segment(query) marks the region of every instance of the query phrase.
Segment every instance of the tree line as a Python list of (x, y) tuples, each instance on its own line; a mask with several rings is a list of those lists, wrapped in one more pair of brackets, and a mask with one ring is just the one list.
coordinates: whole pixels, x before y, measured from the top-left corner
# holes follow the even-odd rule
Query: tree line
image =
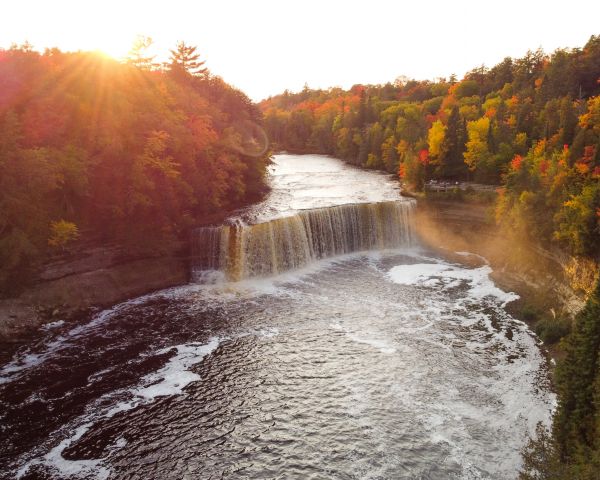
[(27, 44), (0, 51), (0, 292), (7, 293), (23, 282), (48, 255), (61, 250), (79, 236), (90, 236), (101, 242), (118, 242), (130, 254), (161, 254), (200, 220), (257, 198), (265, 190), (264, 177), (268, 158), (265, 142), (259, 142), (263, 114), (246, 96), (206, 70), (194, 47), (181, 42), (172, 50), (169, 63), (158, 67), (145, 52), (152, 41), (141, 37), (125, 62), (119, 62), (96, 53), (84, 52), (63, 52), (55, 48), (38, 53)]
[[(267, 129), (277, 149), (295, 152), (331, 154), (361, 167), (379, 169), (398, 174), (410, 189), (421, 190), (427, 180), (468, 180), (499, 185), (495, 207), (496, 221), (518, 242), (527, 239), (547, 245), (554, 244), (574, 254), (600, 260), (600, 36), (592, 36), (583, 48), (557, 50), (549, 55), (538, 49), (518, 59), (507, 58), (492, 68), (478, 67), (469, 72), (460, 81), (453, 77), (432, 82), (400, 78), (384, 85), (356, 85), (349, 89), (314, 90), (306, 87), (299, 93), (284, 92), (261, 103)], [(598, 280), (585, 308), (572, 323), (571, 332), (560, 342), (566, 357), (557, 366), (555, 382), (559, 400), (551, 432), (540, 426), (524, 452), (521, 480), (598, 480), (600, 470), (600, 284)]]
[(558, 242), (576, 254), (596, 255), (600, 249), (600, 36), (592, 36), (583, 48), (557, 50), (550, 55), (538, 50), (529, 52), (521, 59), (506, 58), (490, 69), (482, 66), (469, 71), (460, 82), (453, 76), (435, 81), (419, 81), (402, 78), (384, 85), (356, 85), (348, 90), (337, 88), (314, 90), (306, 87), (299, 93), (285, 92), (261, 102), (266, 127), (275, 149), (297, 152), (330, 154), (364, 168), (379, 169), (398, 174), (411, 189), (420, 190), (429, 179), (465, 180), (502, 185), (497, 211), (498, 221), (528, 237), (546, 242)]

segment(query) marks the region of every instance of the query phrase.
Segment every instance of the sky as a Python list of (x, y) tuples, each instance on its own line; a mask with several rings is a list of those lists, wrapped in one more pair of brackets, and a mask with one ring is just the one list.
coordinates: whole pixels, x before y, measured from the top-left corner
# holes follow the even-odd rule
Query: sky
[(29, 41), (37, 51), (49, 47), (58, 47), (62, 50), (100, 50), (118, 58), (126, 54), (137, 35), (150, 36), (154, 41), (153, 50), (163, 61), (179, 39), (196, 46), (211, 72), (222, 77), (257, 101), (285, 90), (300, 91), (306, 83), (313, 88), (348, 87), (360, 83), (385, 83), (403, 75), (420, 80), (461, 75), (480, 65), (492, 66), (507, 56), (519, 57), (540, 47), (549, 53), (557, 48), (582, 47), (592, 34), (600, 35), (600, 0), (506, 0), (502, 1), (480, 0), (371, 0), (365, 1), (343, 0), (238, 0), (187, 1), (181, 0), (76, 0), (0, 0), (0, 48)]

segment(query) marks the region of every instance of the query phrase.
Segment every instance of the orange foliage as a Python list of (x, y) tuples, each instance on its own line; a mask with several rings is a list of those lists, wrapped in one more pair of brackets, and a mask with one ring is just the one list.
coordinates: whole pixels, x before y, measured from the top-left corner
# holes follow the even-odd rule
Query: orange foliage
[(200, 117), (192, 114), (188, 120), (187, 125), (192, 135), (194, 145), (197, 152), (204, 152), (210, 145), (215, 143), (218, 139), (218, 135), (213, 128), (208, 117)]
[(533, 150), (535, 156), (541, 156), (546, 152), (547, 148), (547, 140), (545, 139), (540, 139), (535, 145)]
[(517, 171), (521, 169), (523, 158), (521, 155), (517, 154), (513, 158), (511, 162), (511, 166), (512, 170)]
[(399, 165), (398, 171), (398, 175), (401, 179), (405, 179), (406, 177), (406, 170), (404, 162)]
[(519, 100), (517, 96), (515, 95), (514, 94), (511, 98), (506, 101), (507, 106), (508, 106), (511, 111), (515, 109), (515, 107), (517, 107), (519, 103)]
[(312, 101), (307, 101), (299, 103), (295, 108), (297, 110), (307, 110), (313, 113), (314, 113), (315, 110), (319, 108), (320, 104), (318, 102), (314, 101), (310, 100)]
[(590, 168), (588, 164), (580, 161), (575, 163), (575, 167), (578, 173), (582, 175), (586, 175), (590, 170)]
[[(222, 210), (236, 207), (249, 195), (256, 195), (262, 190), (266, 156), (232, 150), (227, 140), (234, 137), (240, 145), (252, 143), (253, 137), (240, 127), (250, 123), (260, 129), (260, 113), (247, 97), (216, 77), (194, 77), (184, 72), (144, 70), (89, 52), (65, 53), (55, 50), (42, 54), (17, 48), (0, 51), (0, 145), (2, 166), (0, 204), (7, 198), (12, 198), (8, 220), (0, 229), (0, 243), (14, 231), (27, 238), (30, 250), (13, 255), (33, 255), (34, 245), (40, 253), (46, 248), (51, 222), (56, 219), (76, 220), (82, 230), (106, 239), (131, 244), (131, 249), (164, 248), (169, 242), (161, 242), (160, 232), (185, 236), (190, 224)], [(7, 146), (1, 146), (3, 130), (10, 132), (12, 140)]]

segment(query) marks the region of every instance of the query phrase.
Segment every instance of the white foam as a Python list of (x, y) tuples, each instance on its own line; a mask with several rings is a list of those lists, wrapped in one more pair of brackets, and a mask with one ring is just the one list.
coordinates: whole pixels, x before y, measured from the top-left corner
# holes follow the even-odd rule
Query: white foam
[(311, 282), (311, 276), (334, 266), (342, 264), (352, 259), (365, 258), (376, 261), (386, 254), (403, 254), (407, 252), (416, 252), (412, 249), (407, 250), (401, 249), (385, 249), (387, 250), (373, 251), (367, 250), (343, 254), (313, 262), (301, 268), (281, 273), (268, 277), (255, 277), (238, 281), (231, 281), (203, 284), (193, 283), (168, 289), (155, 293), (163, 297), (172, 299), (187, 298), (192, 294), (198, 295), (203, 302), (211, 301), (221, 304), (233, 301), (247, 300), (265, 295), (281, 296), (286, 295), (298, 296), (298, 292), (293, 288), (288, 287)]
[(50, 330), (56, 328), (65, 324), (65, 321), (63, 320), (60, 320), (52, 322), (46, 324), (41, 327), (44, 330)]
[(397, 284), (420, 286), (432, 288), (442, 284), (444, 289), (456, 288), (463, 281), (469, 284), (468, 296), (471, 300), (478, 301), (486, 297), (492, 297), (500, 301), (504, 305), (520, 297), (512, 292), (505, 292), (494, 285), (489, 275), (493, 270), (487, 265), (471, 269), (438, 261), (438, 263), (422, 263), (396, 266), (390, 269), (387, 274), (388, 278)]
[(194, 381), (200, 380), (200, 376), (190, 371), (189, 368), (198, 362), (217, 348), (219, 344), (219, 338), (212, 338), (208, 344), (187, 344), (170, 347), (165, 348), (156, 352), (156, 354), (163, 354), (175, 349), (176, 353), (163, 368), (145, 377), (142, 382), (148, 385), (137, 389), (132, 392), (136, 396), (151, 400), (159, 396), (177, 395), (182, 393), (182, 389), (189, 384)]
[(272, 338), (279, 335), (279, 329), (275, 327), (270, 327), (272, 328), (267, 328), (259, 330), (258, 335), (263, 338)]
[(19, 479), (25, 475), (31, 466), (40, 464), (49, 466), (59, 473), (63, 477), (79, 476), (84, 475), (91, 476), (99, 480), (104, 480), (108, 478), (110, 474), (110, 470), (105, 467), (101, 466), (101, 459), (83, 460), (67, 460), (62, 455), (63, 451), (73, 443), (78, 440), (89, 430), (92, 425), (91, 423), (87, 423), (78, 427), (72, 436), (63, 440), (46, 454), (42, 458), (34, 459), (24, 465), (17, 471), (16, 478)]
[(470, 252), (462, 251), (458, 251), (453, 253), (455, 253), (455, 254), (466, 257), (474, 257), (479, 259), (485, 263), (485, 264), (489, 264), (489, 261), (483, 256)]
[(120, 412), (132, 409), (142, 404), (150, 403), (158, 397), (176, 395), (181, 394), (184, 387), (193, 382), (200, 380), (200, 376), (189, 370), (191, 366), (195, 365), (217, 348), (220, 343), (220, 338), (212, 337), (207, 344), (201, 344), (195, 343), (178, 345), (164, 348), (153, 353), (153, 355), (161, 355), (176, 349), (176, 354), (160, 369), (141, 378), (140, 385), (125, 392), (128, 395), (133, 397), (129, 400), (120, 402), (102, 416), (104, 418), (109, 418)]
[(128, 443), (126, 439), (122, 437), (118, 438), (114, 445), (114, 449), (120, 449), (124, 448), (127, 444)]
[(51, 352), (49, 351), (43, 354), (26, 353), (10, 362), (0, 369), (0, 384), (7, 383), (12, 380), (12, 377), (16, 374), (22, 371), (27, 370), (40, 364), (48, 357)]
[(196, 283), (203, 284), (212, 285), (226, 283), (226, 277), (224, 272), (216, 270), (196, 270), (196, 269), (192, 271), (192, 281)]
[(372, 347), (387, 355), (395, 353), (397, 349), (387, 341), (377, 337), (377, 336), (370, 332), (356, 332), (348, 330), (344, 328), (340, 325), (339, 329), (345, 332), (347, 337), (353, 341), (360, 344), (364, 344)]
[(42, 364), (56, 353), (69, 345), (75, 340), (86, 334), (92, 333), (106, 321), (116, 314), (123, 311), (131, 306), (143, 304), (152, 298), (160, 297), (165, 291), (160, 292), (155, 292), (122, 303), (100, 312), (93, 316), (89, 322), (76, 326), (66, 333), (55, 338), (48, 342), (44, 347), (43, 351), (37, 353), (27, 352), (17, 352), (11, 361), (5, 365), (0, 370), (0, 384), (8, 383), (19, 377), (19, 375), (30, 369), (38, 366)]
[[(112, 397), (126, 395), (132, 397), (128, 400), (119, 402), (114, 406), (99, 412), (94, 408), (84, 416), (83, 421), (79, 418), (79, 425), (71, 436), (63, 440), (46, 454), (40, 458), (34, 458), (21, 467), (17, 473), (17, 478), (21, 478), (34, 465), (44, 465), (56, 470), (63, 476), (84, 475), (91, 475), (101, 480), (107, 479), (111, 471), (102, 465), (103, 459), (81, 460), (67, 460), (62, 455), (65, 449), (78, 440), (99, 420), (106, 420), (121, 412), (130, 410), (140, 405), (151, 403), (158, 397), (178, 395), (182, 393), (184, 387), (193, 382), (201, 379), (201, 376), (188, 370), (217, 348), (220, 342), (218, 338), (212, 337), (207, 344), (192, 343), (168, 347), (155, 351), (152, 355), (161, 355), (176, 349), (176, 354), (160, 369), (142, 378), (139, 386), (125, 391), (121, 391), (106, 395), (100, 398), (95, 405), (103, 404)], [(126, 446), (126, 441), (121, 438), (112, 446), (111, 451)]]
[(441, 276), (442, 273), (450, 268), (446, 265), (436, 264), (410, 264), (408, 265), (399, 265), (392, 268), (388, 273), (388, 275), (395, 283), (407, 285), (423, 285), (426, 281), (430, 280), (432, 276)]

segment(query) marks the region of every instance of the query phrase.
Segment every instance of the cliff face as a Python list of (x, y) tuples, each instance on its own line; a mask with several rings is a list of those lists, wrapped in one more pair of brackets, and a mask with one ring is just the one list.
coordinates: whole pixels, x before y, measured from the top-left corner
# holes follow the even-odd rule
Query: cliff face
[(187, 258), (176, 254), (177, 248), (173, 253), (158, 257), (128, 259), (123, 257), (116, 248), (103, 248), (97, 247), (80, 251), (72, 258), (63, 258), (44, 266), (34, 283), (16, 297), (0, 299), (0, 342), (17, 342), (26, 337), (34, 329), (44, 323), (71, 317), (92, 307), (103, 307), (156, 290), (186, 283), (189, 275)]
[[(79, 241), (72, 251), (61, 255), (43, 265), (32, 284), (19, 294), (0, 298), (0, 358), (3, 353), (1, 344), (18, 343), (30, 338), (32, 332), (42, 324), (63, 319), (73, 318), (84, 313), (92, 307), (105, 307), (158, 290), (184, 284), (189, 281), (189, 246), (187, 241), (175, 240), (171, 244), (163, 246), (164, 250), (159, 256), (144, 256), (140, 254), (133, 258), (124, 251), (121, 245), (103, 243), (100, 239), (89, 238)], [(221, 224), (235, 210), (229, 210), (204, 217), (198, 225)], [(237, 204), (236, 209), (263, 199), (266, 190), (259, 195), (247, 198), (244, 203)]]
[[(529, 303), (572, 316), (581, 309), (598, 276), (598, 265), (591, 260), (571, 257), (558, 250), (549, 251), (528, 243), (508, 239), (493, 223), (488, 207), (457, 202), (428, 201), (419, 198), (416, 217), (417, 232), (423, 243), (458, 261), (464, 261), (464, 257), (456, 256), (455, 252), (472, 252), (488, 259), (494, 271), (494, 279), (504, 288), (518, 292)], [(186, 248), (178, 244), (170, 253), (160, 257), (129, 259), (123, 257), (116, 248), (97, 247), (78, 252), (74, 257), (61, 259), (46, 265), (39, 274), (36, 282), (18, 296), (0, 300), (0, 342), (18, 342), (43, 323), (70, 317), (91, 307), (103, 307), (156, 290), (187, 283), (189, 276), (188, 258), (182, 253)]]
[(522, 239), (516, 241), (496, 227), (492, 219), (491, 207), (456, 202), (434, 201), (419, 198), (416, 217), (417, 231), (423, 243), (452, 257), (455, 252), (465, 251), (481, 255), (489, 261), (494, 271), (494, 278), (502, 287), (516, 291), (529, 302), (543, 308), (562, 312), (571, 317), (582, 308), (598, 277), (598, 266), (593, 260), (572, 257), (557, 249), (549, 250)]

